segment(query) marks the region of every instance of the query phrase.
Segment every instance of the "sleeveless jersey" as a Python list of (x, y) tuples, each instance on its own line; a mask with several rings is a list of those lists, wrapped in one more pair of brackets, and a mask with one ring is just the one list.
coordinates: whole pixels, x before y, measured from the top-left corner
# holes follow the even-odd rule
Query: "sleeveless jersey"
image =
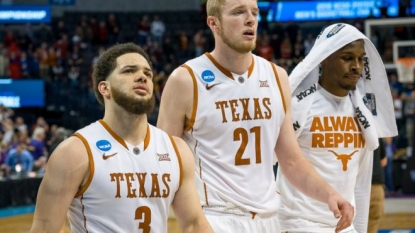
[[(308, 112), (306, 122), (302, 131), (298, 138), (298, 142), (305, 158), (312, 164), (320, 176), (325, 180), (345, 199), (355, 206), (355, 188), (360, 175), (372, 166), (370, 159), (366, 158), (371, 156), (362, 156), (366, 154), (365, 141), (352, 103), (349, 96), (343, 97), (337, 97), (331, 94), (319, 86), (314, 98), (311, 108)], [(291, 231), (295, 230), (299, 231), (316, 232), (333, 232), (338, 221), (325, 203), (318, 201), (307, 196), (299, 191), (293, 186), (290, 183), (279, 168), (277, 175), (277, 183), (278, 189), (281, 193), (281, 205), (278, 211), (282, 231)], [(370, 187), (370, 175), (366, 181), (368, 187)], [(353, 229), (352, 225), (345, 231)], [(297, 101), (296, 98), (292, 101)]]
[(248, 71), (242, 75), (233, 74), (218, 64), (210, 54), (208, 53), (189, 61), (183, 66), (188, 69), (192, 77), (194, 86), (194, 100), (192, 117), (186, 127), (183, 137), (195, 154), (196, 172), (196, 181), (202, 206), (226, 206), (230, 204), (243, 208), (248, 211), (259, 213), (276, 212), (278, 200), (273, 172), (274, 150), (279, 133), (280, 126), (285, 116), (285, 106), (277, 73), (274, 66), (268, 61), (258, 56), (252, 55), (252, 64)]
[(71, 226), (73, 232), (123, 232), (152, 233), (167, 232), (167, 223), (169, 208), (179, 187), (181, 180), (181, 162), (176, 146), (166, 133), (148, 124), (146, 138), (142, 144), (135, 149), (127, 147), (127, 143), (112, 131), (104, 121), (100, 120), (76, 132), (75, 136), (79, 137), (85, 145), (88, 153), (89, 161), (90, 175), (86, 183), (77, 194), (69, 208), (68, 215)]

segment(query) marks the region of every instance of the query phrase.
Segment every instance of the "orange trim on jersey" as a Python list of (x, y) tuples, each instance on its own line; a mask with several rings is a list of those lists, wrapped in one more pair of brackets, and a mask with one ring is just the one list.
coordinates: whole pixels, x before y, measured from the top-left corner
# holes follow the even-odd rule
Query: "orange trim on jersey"
[(278, 73), (276, 69), (274, 64), (271, 61), (270, 63), (274, 72), (275, 76), (280, 92), (282, 100), (284, 111), (286, 114), (286, 104), (283, 92), (279, 78)]
[(192, 78), (193, 84), (193, 95), (194, 93), (193, 100), (193, 108), (191, 118), (189, 121), (187, 126), (185, 126), (185, 131), (188, 131), (192, 129), (196, 118), (197, 105), (198, 101), (198, 92), (197, 87), (196, 78), (192, 69), (192, 68), (185, 64), (183, 64), (182, 67), (186, 68), (189, 72)]
[[(204, 191), (206, 204), (207, 206), (209, 205), (208, 202), (207, 187), (205, 181), (204, 183)], [(199, 171), (200, 171), (199, 175), (201, 180), (202, 180), (202, 163), (200, 158), (199, 160)]]
[(253, 55), (252, 57), (252, 61), (250, 66), (248, 70), (248, 79), (250, 77), (253, 71), (255, 62)]
[(144, 149), (145, 151), (148, 146), (150, 141), (150, 128), (148, 124), (147, 125), (147, 130), (146, 135), (144, 141)]
[(205, 54), (210, 60), (224, 75), (233, 80), (234, 80), (232, 73), (228, 70), (219, 64), (213, 57), (210, 53), (206, 52), (205, 52), (204, 56)]
[(207, 187), (205, 182), (204, 185), (204, 191), (205, 195), (206, 205), (209, 206), (208, 198), (207, 191)]
[(89, 162), (89, 169), (90, 169), (88, 178), (86, 182), (83, 186), (82, 185), (76, 194), (75, 193), (75, 198), (81, 196), (87, 189), (92, 181), (92, 179), (94, 175), (94, 162), (91, 150), (89, 145), (87, 141), (82, 135), (78, 133), (74, 133), (73, 135), (77, 137), (82, 141), (86, 148), (88, 156)]
[(180, 153), (174, 140), (172, 136), (169, 135), (169, 137), (176, 153), (179, 165), (180, 171), (179, 187), (181, 186), (183, 178), (182, 173), (183, 175), (183, 169), (182, 162), (181, 158)]
[(84, 227), (86, 232), (88, 233), (89, 231), (87, 230), (86, 223), (87, 222), (86, 215), (84, 213), (85, 206), (84, 206), (82, 201), (83, 199), (83, 194), (80, 198), (80, 200), (82, 207), (82, 214), (84, 218)]
[(128, 150), (128, 147), (123, 139), (114, 132), (107, 124), (104, 120), (100, 119), (99, 121), (102, 125), (113, 137), (116, 141), (117, 141)]
[[(233, 80), (234, 80), (234, 78), (231, 72), (219, 64), (213, 57), (210, 53), (206, 52), (205, 54), (218, 69), (225, 75), (229, 78)], [(254, 59), (253, 55), (252, 57), (252, 61), (250, 67), (248, 69), (248, 78), (249, 78), (253, 71), (255, 62)]]

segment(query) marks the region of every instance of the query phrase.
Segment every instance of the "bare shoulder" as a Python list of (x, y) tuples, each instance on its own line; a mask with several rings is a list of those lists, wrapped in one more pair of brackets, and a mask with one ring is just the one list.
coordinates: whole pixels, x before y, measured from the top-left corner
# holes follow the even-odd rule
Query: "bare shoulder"
[(171, 73), (167, 81), (167, 83), (177, 84), (184, 85), (192, 85), (191, 72), (190, 74), (189, 69), (184, 66), (179, 66)]
[(288, 79), (288, 75), (286, 70), (283, 68), (279, 66), (274, 63), (271, 64), (275, 67), (275, 68), (278, 74), (279, 78), (284, 80)]
[[(174, 136), (172, 136), (173, 139), (176, 145), (182, 159), (183, 165), (187, 165), (193, 164), (193, 159), (194, 161), (193, 154), (187, 144), (182, 138)], [(185, 167), (187, 166), (183, 166)]]
[[(276, 70), (278, 74), (278, 78), (280, 82), (282, 90), (283, 90), (284, 94), (284, 96), (288, 96), (287, 97), (291, 96), (291, 94), (289, 82), (287, 71), (283, 68), (273, 63), (272, 63)], [(289, 97), (288, 99), (290, 99)], [(287, 102), (287, 99), (286, 100)]]
[(195, 87), (191, 73), (186, 67), (177, 67), (169, 77), (163, 90), (159, 111), (157, 126), (171, 135), (182, 136), (187, 119), (190, 119), (193, 107)]

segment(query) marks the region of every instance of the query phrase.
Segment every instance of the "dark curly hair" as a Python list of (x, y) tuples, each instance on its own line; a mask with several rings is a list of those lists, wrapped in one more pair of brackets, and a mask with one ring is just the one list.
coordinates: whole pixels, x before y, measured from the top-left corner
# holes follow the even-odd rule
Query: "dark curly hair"
[(93, 82), (93, 89), (96, 97), (99, 103), (104, 106), (104, 99), (98, 89), (98, 84), (102, 81), (107, 80), (108, 76), (113, 72), (116, 67), (116, 59), (121, 56), (128, 53), (137, 53), (144, 57), (152, 69), (152, 64), (146, 52), (139, 46), (133, 43), (126, 43), (122, 44), (118, 44), (108, 48), (105, 52), (101, 54), (93, 70), (92, 78)]

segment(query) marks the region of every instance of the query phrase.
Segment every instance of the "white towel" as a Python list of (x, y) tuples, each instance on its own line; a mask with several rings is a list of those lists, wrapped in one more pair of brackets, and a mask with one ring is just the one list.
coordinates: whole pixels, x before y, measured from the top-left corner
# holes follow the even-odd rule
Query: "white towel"
[(297, 137), (304, 125), (309, 108), (310, 109), (319, 78), (319, 64), (331, 54), (348, 44), (356, 40), (360, 39), (364, 40), (366, 54), (362, 76), (359, 80), (355, 91), (350, 91), (351, 99), (355, 107), (357, 116), (363, 132), (368, 150), (375, 150), (378, 146), (378, 138), (387, 137), (392, 137), (397, 135), (397, 130), (391, 93), (385, 68), (378, 52), (371, 41), (363, 34), (354, 27), (350, 25), (342, 23), (337, 23), (330, 26), (320, 33), (311, 51), (299, 65), (297, 65), (289, 77), (292, 94), (292, 117)]

